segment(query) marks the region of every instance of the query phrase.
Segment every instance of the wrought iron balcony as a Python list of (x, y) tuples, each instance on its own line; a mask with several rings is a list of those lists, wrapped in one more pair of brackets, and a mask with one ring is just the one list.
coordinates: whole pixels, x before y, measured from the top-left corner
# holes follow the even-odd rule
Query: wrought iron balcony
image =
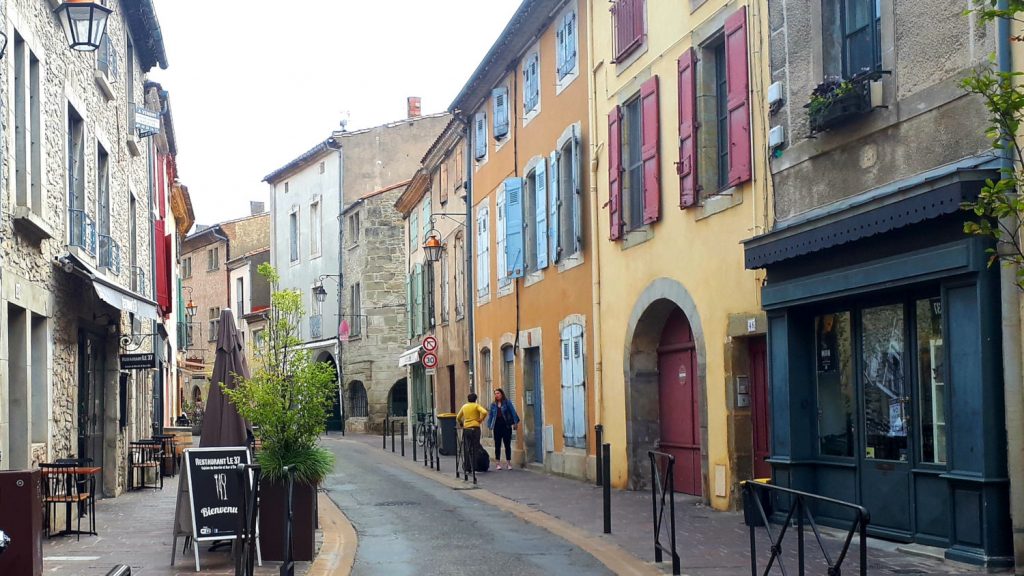
[(146, 283), (145, 270), (138, 266), (130, 267), (131, 273), (131, 287), (132, 291), (138, 294), (145, 295), (147, 285)]
[(322, 315), (314, 315), (309, 317), (310, 333), (310, 337), (313, 339), (318, 339), (323, 337), (322, 326)]
[(69, 211), (69, 246), (77, 247), (82, 249), (92, 256), (96, 256), (97, 240), (95, 221), (83, 210), (73, 209)]
[(119, 243), (110, 236), (102, 234), (98, 236), (99, 240), (99, 266), (108, 270), (115, 275), (119, 275), (121, 270), (121, 248)]

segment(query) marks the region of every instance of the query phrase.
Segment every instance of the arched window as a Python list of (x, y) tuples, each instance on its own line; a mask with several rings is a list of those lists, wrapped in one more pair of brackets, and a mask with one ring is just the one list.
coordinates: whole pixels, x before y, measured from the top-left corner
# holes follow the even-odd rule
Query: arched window
[(366, 390), (362, 382), (358, 381), (353, 381), (349, 386), (348, 396), (351, 410), (350, 417), (368, 417), (368, 403)]
[(407, 381), (404, 377), (393, 385), (389, 393), (389, 415), (396, 417), (406, 417), (408, 409)]

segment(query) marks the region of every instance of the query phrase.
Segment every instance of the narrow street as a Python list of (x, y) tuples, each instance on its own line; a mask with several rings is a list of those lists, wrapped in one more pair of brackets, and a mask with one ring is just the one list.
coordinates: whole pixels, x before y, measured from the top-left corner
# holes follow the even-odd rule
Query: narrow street
[(389, 456), (358, 442), (332, 440), (323, 443), (338, 457), (335, 472), (324, 483), (329, 496), (344, 512), (355, 528), (359, 538), (353, 575), (443, 575), (473, 572), (501, 575), (583, 574), (592, 575), (611, 573), (592, 556), (546, 531), (452, 489), (395, 466)]

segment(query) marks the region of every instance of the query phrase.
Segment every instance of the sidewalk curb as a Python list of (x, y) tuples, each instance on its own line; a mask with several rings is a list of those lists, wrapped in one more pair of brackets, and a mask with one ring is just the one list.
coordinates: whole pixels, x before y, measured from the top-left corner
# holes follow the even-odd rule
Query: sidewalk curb
[(318, 494), (319, 520), (322, 528), (323, 540), (320, 550), (305, 576), (348, 576), (351, 572), (354, 563), (358, 540), (355, 529), (341, 510), (325, 493)]
[[(638, 558), (618, 545), (602, 537), (577, 528), (566, 522), (544, 512), (508, 499), (477, 485), (476, 489), (466, 489), (473, 485), (399, 458), (392, 460), (405, 469), (426, 478), (453, 489), (459, 489), (462, 493), (514, 515), (520, 519), (562, 538), (594, 557), (615, 574), (627, 576), (661, 576), (665, 573), (655, 566)], [(337, 439), (339, 441), (366, 447), (364, 443), (355, 440)]]

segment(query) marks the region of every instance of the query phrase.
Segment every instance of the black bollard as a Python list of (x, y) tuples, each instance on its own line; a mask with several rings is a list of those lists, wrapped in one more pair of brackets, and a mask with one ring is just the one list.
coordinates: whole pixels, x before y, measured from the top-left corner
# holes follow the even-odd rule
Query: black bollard
[(400, 424), (401, 453), (401, 457), (405, 457), (405, 441), (406, 427), (404, 419)]
[(413, 458), (414, 462), (417, 462), (417, 447), (416, 443), (417, 439), (416, 431), (418, 427), (414, 425), (411, 430), (412, 440), (412, 444)]
[(389, 423), (387, 417), (384, 420), (384, 426), (382, 432), (382, 447), (385, 451), (387, 448), (387, 429)]
[(602, 448), (601, 448), (603, 441), (603, 425), (597, 424), (595, 427), (595, 441), (596, 463), (596, 485), (601, 487), (602, 483), (603, 468), (602, 459)]
[(396, 422), (391, 420), (390, 425), (391, 447), (392, 453), (395, 453), (395, 426)]
[(611, 534), (611, 505), (610, 482), (610, 444), (606, 443), (601, 445), (602, 456), (603, 500), (604, 534)]

